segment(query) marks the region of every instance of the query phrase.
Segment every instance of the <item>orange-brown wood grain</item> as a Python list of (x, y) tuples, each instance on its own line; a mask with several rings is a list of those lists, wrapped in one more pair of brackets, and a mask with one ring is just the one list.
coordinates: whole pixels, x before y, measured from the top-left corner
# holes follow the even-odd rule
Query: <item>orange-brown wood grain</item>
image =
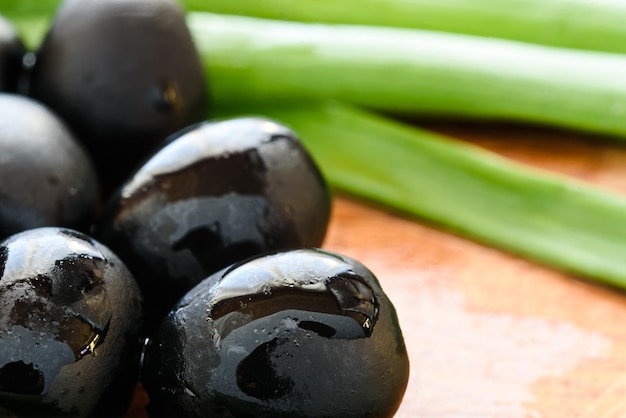
[[(396, 306), (411, 361), (411, 377), (398, 417), (453, 418), (563, 418), (568, 417), (609, 418), (626, 417), (626, 293), (587, 282), (437, 229), (431, 226), (345, 196), (337, 195), (325, 247), (358, 259), (373, 271)], [(528, 127), (439, 123), (430, 122), (422, 125), (530, 165), (567, 174), (626, 195), (626, 148), (597, 138)], [(131, 416), (142, 416), (146, 396), (140, 393)]]

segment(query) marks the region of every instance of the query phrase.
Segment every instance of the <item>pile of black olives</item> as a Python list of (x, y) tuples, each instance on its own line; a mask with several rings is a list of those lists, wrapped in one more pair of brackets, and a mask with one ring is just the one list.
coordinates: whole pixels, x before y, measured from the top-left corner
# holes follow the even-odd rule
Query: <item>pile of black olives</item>
[(182, 12), (175, 0), (64, 0), (39, 50), (28, 52), (8, 21), (0, 18), (0, 417), (123, 417), (139, 381), (149, 396), (148, 415), (156, 417), (390, 417), (397, 411), (408, 381), (408, 358), (395, 310), (372, 273), (357, 260), (321, 249), (328, 224), (332, 200), (325, 179), (295, 133), (278, 122), (259, 116), (210, 121), (205, 77)]

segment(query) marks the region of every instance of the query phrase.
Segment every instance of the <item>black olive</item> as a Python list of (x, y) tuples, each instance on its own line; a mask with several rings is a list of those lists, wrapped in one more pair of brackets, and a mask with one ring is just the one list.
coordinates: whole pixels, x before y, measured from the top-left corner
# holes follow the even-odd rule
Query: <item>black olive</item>
[(22, 65), (22, 59), (26, 51), (23, 43), (12, 24), (4, 17), (0, 16), (0, 92), (16, 92), (21, 71)]
[(62, 226), (85, 230), (94, 221), (100, 200), (98, 181), (91, 160), (60, 119), (44, 106), (27, 97), (6, 93), (0, 93), (0, 239), (27, 229), (43, 226)]
[(409, 369), (408, 357), (394, 307), (371, 272), (360, 262), (336, 253), (315, 249), (300, 249), (264, 255), (238, 263), (209, 277), (185, 295), (165, 319), (153, 337), (142, 372), (142, 382), (149, 395), (148, 414), (155, 417), (391, 417), (399, 406), (407, 384)]
[(31, 82), (31, 94), (54, 110), (67, 122), (94, 157), (106, 191), (114, 190), (138, 164), (138, 160), (169, 135), (190, 124), (206, 118), (208, 102), (202, 65), (179, 5), (175, 0), (66, 0), (61, 5), (51, 27), (38, 51)]
[(95, 236), (122, 258), (138, 280), (146, 298), (150, 319), (162, 317), (185, 292), (210, 274), (234, 262), (268, 250), (321, 245), (327, 228), (330, 210), (330, 196), (325, 182), (316, 165), (292, 131), (268, 119), (251, 117), (196, 124), (171, 137), (165, 146), (146, 162), (108, 203)]
[(48, 227), (26, 231), (12, 236), (0, 243), (0, 416), (32, 416), (36, 417), (59, 416), (109, 416), (123, 413), (138, 379), (139, 363), (139, 335), (142, 317), (142, 301), (140, 292), (132, 276), (119, 259), (108, 249), (84, 234), (68, 229)]

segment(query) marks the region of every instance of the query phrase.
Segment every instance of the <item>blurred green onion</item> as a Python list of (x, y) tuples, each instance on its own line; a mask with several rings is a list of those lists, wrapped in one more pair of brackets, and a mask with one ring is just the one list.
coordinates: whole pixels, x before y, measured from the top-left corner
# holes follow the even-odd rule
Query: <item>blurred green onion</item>
[(0, 14), (10, 20), (16, 27), (24, 43), (29, 50), (35, 50), (39, 45), (48, 28), (56, 9), (62, 0), (0, 0)]
[(241, 103), (294, 103), (314, 99), (337, 99), (377, 110), (402, 114), (514, 120), (519, 122), (545, 124), (626, 138), (626, 55), (548, 47), (509, 41), (438, 32), (365, 26), (310, 24), (195, 12), (188, 15), (188, 22), (203, 59), (215, 107), (236, 107)]
[(619, 0), (297, 0), (180, 0), (190, 10), (251, 16), (285, 20), (415, 28), (509, 39), (555, 46), (617, 52), (626, 52), (626, 2)]
[(298, 106), (242, 108), (234, 114), (262, 114), (287, 124), (299, 135), (333, 186), (338, 189), (379, 203), (435, 224), (442, 228), (561, 270), (586, 277), (602, 283), (626, 288), (626, 199), (564, 176), (552, 174), (516, 163), (479, 148), (392, 121), (375, 114), (336, 102)]

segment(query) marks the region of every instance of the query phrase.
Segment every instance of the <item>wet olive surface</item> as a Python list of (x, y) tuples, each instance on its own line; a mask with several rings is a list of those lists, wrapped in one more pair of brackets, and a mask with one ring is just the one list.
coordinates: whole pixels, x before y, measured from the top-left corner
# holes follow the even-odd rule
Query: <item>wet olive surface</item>
[(26, 50), (24, 45), (10, 21), (0, 15), (0, 92), (14, 92), (18, 89), (18, 84), (21, 71), (22, 57)]
[(207, 92), (203, 70), (180, 6), (175, 0), (138, 0), (116, 1), (86, 0), (66, 0), (61, 5), (49, 31), (39, 49), (30, 82), (30, 95), (49, 106), (67, 122), (94, 157), (107, 194), (119, 186), (136, 166), (138, 162), (170, 134), (206, 117), (208, 110)]
[(62, 226), (85, 231), (94, 221), (100, 200), (100, 187), (92, 161), (62, 121), (45, 106), (29, 98), (14, 94), (0, 92), (0, 239), (27, 229), (44, 226)]
[(249, 117), (196, 124), (174, 136), (131, 177), (108, 204), (95, 232), (97, 238), (116, 252), (127, 264), (139, 282), (145, 295), (150, 320), (158, 321), (185, 292), (212, 273), (232, 263), (268, 250), (320, 246), (325, 235), (330, 214), (330, 198), (328, 188), (317, 167), (291, 130), (268, 119)]
[(149, 416), (205, 417), (210, 416), (235, 417), (391, 417), (399, 406), (408, 380), (408, 358), (394, 308), (372, 273), (359, 262), (341, 255), (317, 249), (302, 249), (265, 255), (242, 262), (214, 274), (192, 289), (176, 306), (159, 327), (148, 349), (142, 380), (150, 398)]
[(138, 288), (129, 272), (118, 258), (105, 247), (83, 234), (69, 229), (48, 227), (35, 229), (11, 236), (0, 244), (0, 416), (31, 416), (36, 417), (59, 416), (109, 416), (121, 414), (128, 403), (138, 376), (139, 343), (142, 320), (142, 299)]

